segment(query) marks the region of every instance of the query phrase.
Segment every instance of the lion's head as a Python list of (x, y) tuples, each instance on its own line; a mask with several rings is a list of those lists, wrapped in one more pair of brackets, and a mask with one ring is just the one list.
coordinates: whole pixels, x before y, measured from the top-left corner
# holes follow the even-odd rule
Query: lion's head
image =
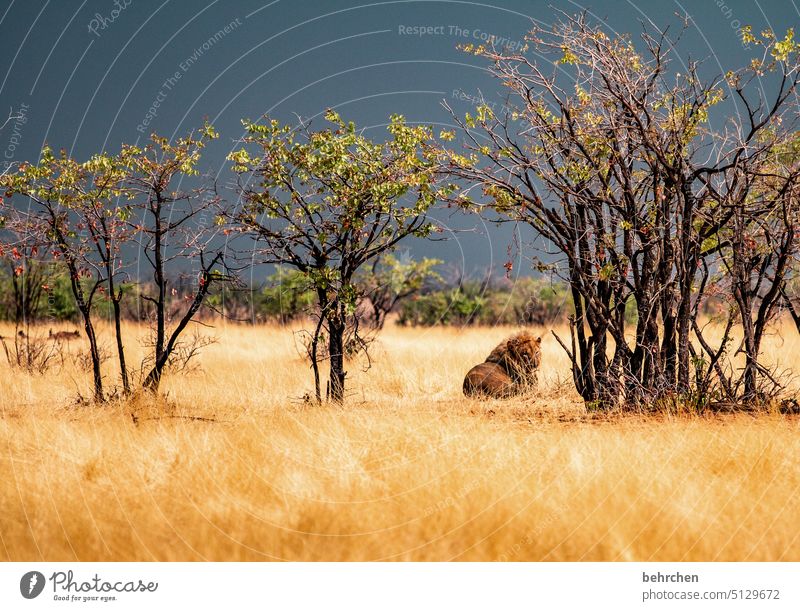
[(535, 382), (535, 376), (541, 362), (541, 338), (535, 337), (525, 330), (509, 338), (497, 346), (487, 358), (487, 362), (494, 362), (500, 364), (516, 382)]

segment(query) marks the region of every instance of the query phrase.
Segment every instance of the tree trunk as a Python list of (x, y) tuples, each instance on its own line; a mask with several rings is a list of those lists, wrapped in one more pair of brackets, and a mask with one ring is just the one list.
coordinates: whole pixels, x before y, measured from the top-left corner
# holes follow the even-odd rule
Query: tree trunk
[(120, 372), (124, 395), (130, 395), (130, 387), (123, 344), (121, 326), (121, 310), (120, 303), (122, 296), (122, 291), (120, 288), (119, 293), (115, 293), (115, 285), (113, 279), (113, 264), (107, 265), (109, 293), (112, 303), (114, 315), (115, 334)]
[(740, 309), (745, 357), (744, 384), (744, 394), (742, 398), (745, 401), (751, 401), (755, 398), (756, 390), (757, 358), (757, 353), (755, 337), (755, 331), (751, 316), (752, 305), (751, 294), (748, 287), (743, 288), (744, 282), (742, 281), (738, 286), (734, 287), (734, 295)]
[(153, 367), (143, 382), (143, 389), (153, 392), (157, 392), (159, 387), (163, 371), (175, 348), (181, 334), (200, 308), (211, 286), (212, 278), (210, 272), (221, 257), (221, 253), (216, 256), (207, 268), (203, 263), (203, 274), (193, 300), (191, 304), (171, 334), (166, 344), (157, 357)]
[(373, 311), (372, 315), (374, 328), (378, 330), (382, 330), (384, 326), (387, 313), (382, 307), (378, 307), (373, 302)]
[(155, 364), (146, 377), (142, 385), (145, 390), (155, 393), (159, 392), (158, 391), (163, 370), (167, 360), (162, 352), (162, 358), (158, 359)]
[(661, 359), (663, 371), (663, 377), (666, 389), (671, 389), (675, 387), (677, 370), (676, 317), (670, 313), (664, 318), (663, 327), (663, 339), (661, 349)]
[(121, 380), (123, 385), (123, 390), (126, 395), (130, 394), (130, 387), (124, 351), (124, 346), (122, 338), (121, 323), (121, 314), (119, 301), (113, 300), (115, 323), (115, 331)]
[(92, 363), (94, 391), (94, 396), (96, 402), (104, 402), (100, 357), (96, 336), (91, 319), (91, 311), (87, 308), (81, 308), (81, 313), (84, 320), (84, 327), (90, 346), (90, 355)]
[(344, 304), (337, 302), (330, 303), (328, 318), (329, 344), (330, 374), (330, 396), (332, 401), (336, 403), (342, 403), (344, 399), (344, 393), (346, 372), (344, 370), (344, 345), (345, 319)]
[(158, 291), (158, 296), (156, 302), (156, 335), (155, 348), (156, 362), (161, 361), (165, 347), (165, 337), (166, 281), (164, 273), (164, 267), (162, 245), (163, 229), (162, 229), (160, 213), (160, 195), (155, 209), (153, 212), (155, 229), (153, 234), (154, 242), (154, 271), (155, 281)]
[[(84, 327), (90, 346), (90, 357), (92, 361), (94, 392), (95, 402), (105, 402), (102, 385), (102, 377), (100, 365), (100, 356), (95, 333), (91, 317), (92, 300), (94, 295), (94, 289), (90, 290), (88, 302), (86, 299), (84, 291), (80, 283), (78, 268), (73, 257), (65, 257), (67, 266), (70, 276), (70, 284), (74, 299), (84, 321)], [(62, 234), (57, 229), (57, 235), (63, 252), (69, 252)]]
[(678, 377), (677, 384), (678, 392), (683, 393), (688, 392), (690, 384), (689, 351), (689, 345), (691, 325), (691, 278), (685, 278), (683, 285), (681, 287), (681, 298), (678, 310)]
[(688, 182), (682, 182), (681, 189), (683, 200), (683, 209), (680, 240), (682, 253), (681, 259), (679, 300), (677, 317), (678, 335), (677, 366), (677, 389), (679, 393), (685, 393), (689, 391), (690, 385), (690, 359), (689, 348), (691, 325), (691, 291), (697, 263), (697, 247), (693, 224), (695, 217), (695, 199)]
[(314, 376), (315, 392), (316, 402), (320, 405), (322, 401), (320, 375), (318, 357), (318, 350), (320, 333), (324, 319), (324, 309), (320, 306), (319, 318), (312, 337), (311, 344), (311, 354), (312, 368)]

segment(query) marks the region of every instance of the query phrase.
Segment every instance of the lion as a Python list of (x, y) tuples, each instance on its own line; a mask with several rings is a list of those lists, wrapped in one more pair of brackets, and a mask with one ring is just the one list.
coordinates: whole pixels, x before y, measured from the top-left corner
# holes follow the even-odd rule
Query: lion
[(463, 385), (463, 393), (468, 396), (481, 396), (499, 398), (505, 398), (521, 394), (537, 382), (537, 371), (541, 362), (541, 337), (534, 338), (528, 331), (522, 331), (503, 341), (491, 352), (486, 361), (475, 366), (467, 373)]

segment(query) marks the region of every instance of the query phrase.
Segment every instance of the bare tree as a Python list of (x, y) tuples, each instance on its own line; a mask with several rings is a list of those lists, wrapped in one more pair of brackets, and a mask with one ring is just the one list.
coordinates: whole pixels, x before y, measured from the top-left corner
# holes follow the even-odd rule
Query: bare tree
[[(151, 142), (142, 148), (125, 145), (119, 157), (125, 173), (121, 181), (131, 209), (129, 222), (144, 263), (151, 268), (150, 291), (142, 292), (142, 297), (153, 306), (154, 330), (154, 352), (147, 362), (150, 371), (144, 377), (143, 388), (157, 392), (164, 371), (179, 343), (180, 336), (201, 308), (213, 283), (227, 278), (220, 268), (224, 253), (212, 242), (216, 232), (214, 222), (219, 216), (221, 201), (214, 187), (202, 185), (192, 189), (180, 190), (180, 181), (199, 175), (197, 167), (202, 151), (208, 142), (218, 137), (212, 126), (207, 124), (196, 133), (172, 142), (155, 134), (151, 135)], [(170, 277), (187, 265), (193, 268), (194, 288), (173, 328), (169, 330)]]
[[(467, 152), (449, 151), (449, 173), (467, 184), (453, 200), (466, 207), (491, 208), (503, 218), (529, 223), (561, 257), (540, 263), (569, 281), (574, 305), (570, 342), (559, 341), (571, 359), (575, 385), (587, 403), (602, 406), (636, 403), (690, 392), (693, 316), (701, 296), (698, 272), (731, 245), (720, 237), (730, 225), (734, 210), (720, 210), (719, 201), (744, 202), (748, 197), (731, 178), (734, 173), (753, 174), (790, 127), (788, 99), (797, 89), (796, 48), (790, 36), (779, 42), (773, 36), (762, 42), (767, 61), (755, 62), (745, 69), (704, 81), (697, 62), (682, 62), (681, 72), (671, 66), (680, 39), (643, 27), (639, 49), (629, 37), (611, 37), (584, 15), (563, 17), (550, 28), (533, 27), (527, 38), (530, 47), (519, 51), (469, 46), (465, 49), (490, 60), (492, 73), (509, 89), (508, 105), (500, 117), (485, 105), (477, 108), (477, 116), (457, 117)], [(708, 117), (726, 99), (726, 80), (748, 112), (715, 129)], [(766, 69), (776, 72), (779, 84), (771, 99), (760, 104), (749, 101), (753, 76)], [(625, 309), (632, 300), (638, 314), (632, 345), (627, 337)]]

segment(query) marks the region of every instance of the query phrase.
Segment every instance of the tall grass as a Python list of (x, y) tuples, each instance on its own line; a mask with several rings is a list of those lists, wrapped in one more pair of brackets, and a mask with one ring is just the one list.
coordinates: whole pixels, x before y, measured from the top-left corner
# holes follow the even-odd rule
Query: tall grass
[[(9, 560), (678, 560), (800, 560), (800, 429), (797, 418), (777, 414), (712, 416), (599, 416), (585, 413), (570, 384), (566, 360), (553, 338), (544, 333), (541, 391), (534, 396), (504, 401), (472, 401), (461, 396), (462, 375), (512, 329), (385, 329), (373, 351), (373, 367), (364, 373), (357, 362), (349, 364), (347, 406), (315, 406), (302, 399), (312, 388), (311, 373), (299, 355), (291, 330), (269, 327), (222, 326), (206, 332), (220, 339), (201, 354), (199, 371), (165, 379), (161, 401), (141, 397), (100, 407), (81, 405), (76, 397), (90, 395), (89, 373), (67, 354), (63, 366), (42, 376), (22, 373), (0, 364), (0, 559)], [(772, 337), (770, 350), (800, 371), (799, 341), (788, 328), (782, 340)], [(143, 327), (125, 329), (132, 352), (142, 351)], [(106, 362), (107, 384), (114, 384), (114, 359)], [(83, 346), (75, 341), (68, 349), (74, 356)], [(103, 330), (110, 350), (111, 330)]]

